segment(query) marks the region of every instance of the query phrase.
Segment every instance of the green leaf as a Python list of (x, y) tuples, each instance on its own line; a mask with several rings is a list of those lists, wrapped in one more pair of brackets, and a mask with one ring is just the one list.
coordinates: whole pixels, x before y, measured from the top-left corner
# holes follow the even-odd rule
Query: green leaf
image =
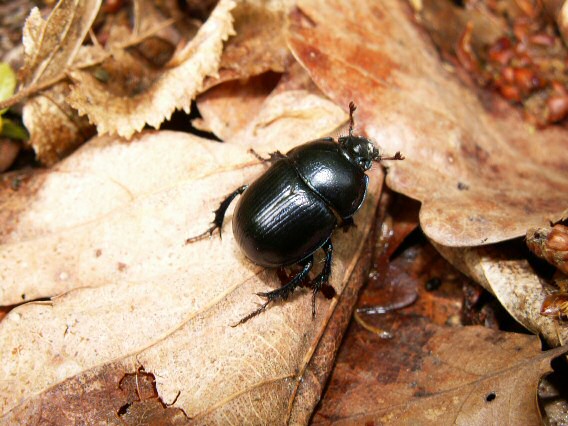
[(29, 137), (27, 131), (23, 127), (9, 119), (5, 118), (1, 120), (1, 116), (0, 119), (2, 122), (1, 131), (0, 135), (11, 139), (24, 140), (22, 141), (28, 140)]
[[(17, 83), (16, 76), (13, 70), (9, 64), (0, 61), (0, 101), (10, 98), (14, 93)], [(4, 113), (7, 109), (0, 111), (0, 115)]]

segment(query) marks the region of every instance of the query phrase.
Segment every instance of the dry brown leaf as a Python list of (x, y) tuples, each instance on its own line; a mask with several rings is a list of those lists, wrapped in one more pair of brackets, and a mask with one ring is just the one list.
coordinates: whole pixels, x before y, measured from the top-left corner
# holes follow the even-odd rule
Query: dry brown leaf
[(536, 334), (542, 335), (550, 345), (555, 346), (568, 342), (568, 328), (554, 320), (540, 315), (540, 308), (548, 292), (539, 278), (529, 264), (513, 246), (504, 246), (465, 248), (446, 247), (435, 244), (437, 250), (461, 271), (473, 279), (495, 295), (504, 308), (522, 325)]
[(550, 360), (568, 350), (564, 347), (541, 353), (538, 337), (489, 330), (478, 326), (455, 328), (436, 326), (419, 317), (404, 319), (404, 326), (397, 328), (394, 339), (386, 340), (355, 326), (338, 355), (338, 359), (322, 404), (314, 415), (313, 424), (410, 424), (433, 425), (446, 424), (469, 425), (500, 424), (540, 424), (541, 420), (536, 400), (538, 382), (542, 375), (550, 369)]
[(213, 133), (220, 139), (226, 141), (233, 137), (235, 133), (245, 127), (258, 113), (262, 108), (262, 104), (278, 82), (280, 74), (266, 73), (258, 76), (251, 77), (245, 81), (241, 80), (232, 80), (218, 84), (205, 92), (197, 98), (197, 107), (202, 118), (193, 120), (193, 125)]
[[(47, 20), (43, 20), (38, 9), (33, 9), (25, 24), (23, 38), (25, 64), (20, 73), (24, 90), (63, 78), (76, 60), (82, 44), (100, 8), (102, 0), (93, 0), (81, 2), (62, 0), (53, 8)], [(94, 130), (86, 120), (79, 117), (64, 101), (69, 91), (68, 83), (60, 83), (27, 100), (23, 110), (23, 120), (30, 134), (30, 144), (34, 149), (39, 160), (48, 165), (54, 163), (94, 134)]]
[(303, 65), (323, 92), (341, 106), (352, 100), (359, 106), (360, 125), (368, 135), (390, 151), (402, 151), (407, 159), (392, 165), (387, 181), (391, 188), (423, 202), (420, 214), (421, 225), (427, 235), (435, 241), (448, 246), (468, 246), (492, 243), (524, 235), (528, 228), (542, 225), (558, 217), (566, 208), (568, 152), (565, 148), (566, 131), (557, 127), (537, 132), (527, 126), (517, 112), (500, 101), (477, 95), (443, 65), (431, 43), (414, 23), (408, 4), (395, 0), (382, 1), (360, 0), (353, 2), (307, 0), (300, 1), (297, 11), (292, 14), (288, 41), (294, 55)]
[(99, 10), (102, 0), (94, 0), (78, 2), (71, 0), (60, 0), (52, 10), (47, 20), (43, 20), (37, 7), (32, 10), (24, 28), (23, 41), (25, 56), (25, 63), (21, 72), (21, 76), (25, 86), (37, 84), (56, 78), (70, 68)]
[[(84, 266), (86, 270), (60, 269), (61, 265), (50, 261), (51, 251), (38, 250), (33, 242), (50, 234), (63, 232), (60, 241), (54, 242), (52, 250), (66, 252), (65, 248), (83, 243), (67, 236), (65, 230), (108, 214), (158, 185), (173, 185), (182, 175), (183, 170), (205, 175), (216, 170), (205, 155), (189, 157), (183, 151), (183, 145), (173, 147), (167, 154), (143, 144), (135, 144), (129, 151), (139, 158), (137, 162), (123, 164), (120, 159), (120, 143), (105, 149), (97, 148), (91, 155), (88, 147), (83, 148), (82, 155), (70, 158), (49, 174), (40, 174), (31, 179), (19, 177), (18, 192), (13, 192), (14, 182), (5, 181), (0, 206), (0, 219), (5, 225), (0, 231), (0, 242), (9, 243), (4, 257), (11, 258), (11, 252), (26, 251), (23, 247), (29, 247), (29, 260), (23, 264), (8, 262), (3, 264), (6, 278), (0, 291), (1, 304), (12, 304), (60, 293), (77, 287), (96, 285), (86, 271), (95, 267), (102, 275), (102, 283), (112, 278), (117, 269), (124, 270), (129, 263), (125, 259), (118, 264), (102, 264), (104, 247), (93, 248), (100, 258), (89, 266), (89, 260)], [(250, 133), (242, 132), (242, 138), (238, 140), (246, 150), (253, 146), (261, 155), (278, 150), (285, 152), (300, 143), (330, 134), (347, 117), (340, 108), (327, 101), (299, 91), (285, 92), (265, 105), (265, 110), (258, 117), (272, 117), (272, 120), (251, 121)], [(146, 175), (146, 170), (155, 171), (156, 158), (160, 158), (165, 164), (172, 163), (157, 175)], [(69, 264), (82, 263), (79, 251), (70, 248)], [(28, 288), (19, 274), (30, 277), (38, 284)], [(127, 232), (127, 238), (134, 247), (136, 232)], [(93, 199), (105, 199), (104, 203), (93, 204)], [(142, 268), (139, 272), (141, 279), (148, 272)], [(290, 112), (282, 108), (284, 104), (291, 105)], [(97, 142), (104, 147), (106, 138)], [(12, 244), (14, 239), (21, 244)], [(304, 110), (307, 118), (302, 119)], [(78, 193), (76, 187), (82, 187)]]
[(39, 161), (46, 165), (52, 165), (68, 154), (94, 134), (95, 130), (85, 117), (81, 117), (66, 103), (66, 98), (69, 93), (68, 83), (61, 83), (54, 86), (38, 95), (31, 98), (27, 101), (23, 109), (23, 121), (30, 134), (29, 142), (33, 148)]
[[(318, 297), (318, 316), (312, 321), (310, 314), (310, 294), (300, 292), (288, 303), (274, 306), (262, 315), (236, 328), (229, 327), (256, 307), (260, 299), (253, 293), (279, 285), (274, 272), (257, 268), (245, 259), (233, 240), (230, 219), (224, 228), (223, 241), (216, 238), (185, 246), (184, 239), (205, 229), (218, 202), (238, 184), (248, 182), (264, 169), (243, 146), (212, 143), (186, 134), (163, 132), (145, 134), (128, 143), (107, 137), (94, 140), (49, 172), (21, 179), (17, 191), (10, 185), (2, 188), (2, 223), (8, 223), (1, 238), (2, 303), (11, 304), (25, 299), (62, 294), (48, 302), (31, 303), (15, 308), (0, 324), (0, 345), (8, 349), (0, 354), (4, 366), (0, 400), (5, 422), (51, 407), (63, 408), (51, 392), (64, 392), (86, 382), (97, 388), (109, 370), (116, 377), (141, 365), (156, 376), (158, 393), (164, 402), (173, 403), (188, 415), (202, 422), (231, 418), (241, 421), (282, 421), (289, 418), (305, 422), (318, 399), (340, 337), (361, 280), (361, 274), (345, 291), (346, 297), (329, 301)], [(340, 295), (353, 274), (372, 221), (382, 180), (380, 167), (372, 171), (368, 199), (356, 219), (358, 227), (348, 235), (339, 231), (334, 239), (336, 251), (332, 283)], [(275, 138), (249, 145), (261, 153), (287, 149)]]
[(76, 70), (71, 73), (74, 84), (67, 101), (82, 114), (86, 114), (91, 122), (96, 125), (99, 134), (113, 133), (129, 138), (147, 124), (156, 128), (178, 108), (189, 112), (191, 101), (201, 90), (204, 78), (217, 72), (224, 41), (233, 33), (232, 17), (231, 12), (236, 4), (234, 0), (221, 0), (194, 37), (182, 50), (178, 51), (164, 69), (155, 70), (132, 57), (122, 49), (112, 51), (114, 58), (109, 59), (110, 63), (102, 65), (110, 77), (102, 81), (97, 78), (96, 73)]
[(219, 75), (215, 77), (209, 77), (204, 84), (204, 90), (226, 81), (242, 79), (261, 74), (268, 71), (283, 72), (291, 56), (286, 44), (285, 35), (285, 30), (287, 15), (295, 3), (295, 0), (247, 0), (239, 2), (233, 12), (235, 32), (235, 36), (230, 38), (225, 45), (219, 68)]

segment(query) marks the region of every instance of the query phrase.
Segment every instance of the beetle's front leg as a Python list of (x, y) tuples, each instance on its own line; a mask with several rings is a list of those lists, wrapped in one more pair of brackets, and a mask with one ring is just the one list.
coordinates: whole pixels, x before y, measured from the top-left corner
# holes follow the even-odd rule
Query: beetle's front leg
[(251, 147), (248, 151), (248, 152), (255, 156), (257, 159), (263, 162), (267, 162), (272, 163), (280, 159), (286, 158), (286, 156), (279, 151), (274, 151), (276, 152), (269, 153), (269, 158), (264, 158), (253, 149)]
[(321, 273), (312, 281), (308, 284), (312, 289), (313, 294), (312, 297), (312, 316), (315, 317), (316, 313), (315, 305), (317, 293), (321, 290), (325, 297), (329, 299), (334, 297), (336, 293), (333, 287), (327, 283), (331, 274), (331, 270), (333, 254), (333, 247), (330, 238), (323, 246), (322, 248), (326, 254), (325, 263)]
[(212, 226), (204, 232), (196, 236), (188, 238), (185, 243), (188, 244), (202, 239), (206, 237), (207, 235), (212, 236), (215, 229), (219, 229), (219, 235), (221, 239), (221, 230), (225, 215), (228, 208), (231, 203), (236, 197), (244, 192), (248, 187), (248, 185), (243, 185), (237, 189), (232, 193), (225, 198), (221, 203), (218, 209), (214, 211), (215, 217), (212, 223)]

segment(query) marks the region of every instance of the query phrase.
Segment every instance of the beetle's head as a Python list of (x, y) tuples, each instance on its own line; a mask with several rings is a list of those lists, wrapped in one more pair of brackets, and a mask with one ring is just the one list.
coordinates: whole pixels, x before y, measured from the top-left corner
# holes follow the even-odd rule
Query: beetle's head
[(349, 135), (350, 136), (339, 137), (338, 141), (343, 151), (352, 162), (358, 165), (361, 169), (365, 171), (371, 168), (373, 161), (379, 161), (381, 156), (379, 151), (370, 140), (364, 137)]
[(358, 165), (361, 169), (365, 171), (371, 168), (373, 161), (390, 160), (403, 160), (404, 158), (398, 151), (393, 157), (383, 157), (371, 140), (361, 136), (354, 136), (353, 131), (354, 123), (353, 114), (356, 108), (353, 102), (350, 102), (349, 106), (350, 110), (350, 123), (348, 136), (339, 137), (338, 142), (342, 150), (353, 163)]

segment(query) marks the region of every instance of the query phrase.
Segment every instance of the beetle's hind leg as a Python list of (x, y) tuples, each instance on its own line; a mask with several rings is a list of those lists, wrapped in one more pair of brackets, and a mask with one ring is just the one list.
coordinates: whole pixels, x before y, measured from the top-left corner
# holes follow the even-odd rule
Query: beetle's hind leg
[(325, 297), (329, 299), (333, 298), (336, 294), (335, 290), (332, 286), (328, 284), (329, 278), (331, 274), (331, 269), (333, 254), (333, 247), (330, 238), (323, 246), (322, 248), (326, 254), (325, 263), (321, 273), (312, 281), (308, 284), (312, 289), (312, 316), (315, 317), (316, 313), (315, 303), (316, 301), (316, 296), (321, 290)]
[(302, 262), (303, 270), (298, 273), (285, 285), (273, 291), (257, 293), (258, 296), (264, 297), (268, 300), (257, 309), (243, 318), (233, 326), (239, 325), (256, 316), (265, 310), (268, 305), (272, 302), (280, 300), (286, 300), (292, 293), (303, 281), (306, 278), (313, 266), (313, 255), (312, 255)]
[(196, 236), (186, 239), (185, 243), (188, 244), (202, 239), (208, 236), (212, 236), (213, 232), (217, 229), (219, 229), (219, 235), (221, 239), (221, 230), (225, 215), (228, 208), (231, 203), (236, 197), (244, 192), (248, 187), (248, 185), (243, 185), (237, 189), (225, 198), (221, 203), (218, 209), (214, 211), (215, 215), (213, 222), (211, 227), (204, 232)]

